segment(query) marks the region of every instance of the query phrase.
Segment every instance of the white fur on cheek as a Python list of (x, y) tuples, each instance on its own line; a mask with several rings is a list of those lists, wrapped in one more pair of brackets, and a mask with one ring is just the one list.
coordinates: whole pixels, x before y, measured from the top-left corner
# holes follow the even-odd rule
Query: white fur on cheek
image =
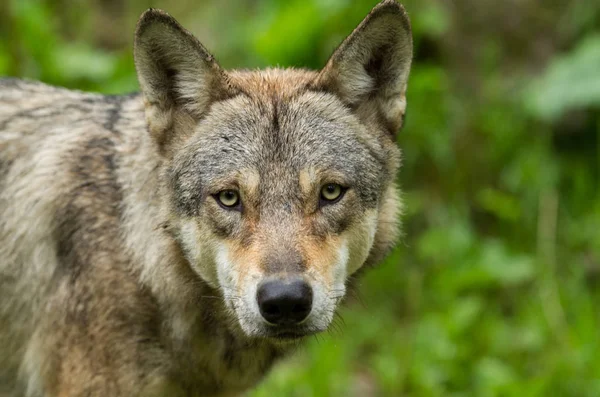
[(332, 320), (337, 301), (345, 294), (345, 281), (347, 277), (347, 265), (350, 253), (347, 240), (343, 239), (339, 248), (336, 262), (331, 267), (331, 285), (323, 285), (322, 279), (313, 280), (312, 286), (313, 290), (313, 308), (307, 320), (312, 322), (313, 327), (323, 330), (327, 328)]
[(378, 213), (374, 210), (369, 213), (364, 221), (349, 237), (350, 243), (350, 256), (347, 265), (347, 276), (351, 275), (359, 269), (363, 265), (367, 258), (374, 242), (377, 229)]
[(309, 317), (312, 322), (314, 327), (323, 330), (327, 328), (332, 321), (337, 302), (344, 296), (346, 289), (346, 279), (363, 265), (372, 247), (375, 237), (377, 225), (377, 212), (373, 211), (367, 215), (366, 219), (356, 229), (351, 231), (343, 237), (340, 245), (338, 251), (337, 259), (330, 269), (331, 281), (331, 285), (323, 285), (322, 279), (313, 280), (313, 309)]
[(261, 275), (251, 271), (248, 272), (243, 279), (240, 279), (236, 264), (231, 261), (227, 244), (219, 243), (216, 249), (216, 264), (218, 281), (220, 286), (224, 293), (226, 303), (229, 308), (234, 311), (243, 330), (249, 335), (255, 332), (258, 326), (263, 322), (256, 299), (257, 290)]
[(338, 251), (338, 258), (336, 264), (333, 269), (333, 275), (334, 285), (338, 285), (344, 283), (347, 277), (347, 267), (350, 255), (350, 252), (348, 247), (348, 243), (347, 239), (344, 239)]
[[(229, 249), (224, 243), (218, 243), (216, 250), (216, 268), (219, 285), (223, 290), (226, 297), (234, 295), (237, 295), (236, 288), (236, 281), (234, 275), (234, 267), (229, 258)], [(226, 299), (227, 304), (231, 306), (233, 301), (232, 299)]]
[(211, 252), (213, 248), (207, 243), (203, 243), (200, 237), (201, 235), (198, 229), (197, 223), (193, 220), (183, 220), (180, 224), (180, 236), (188, 260), (191, 264), (194, 270), (199, 274), (201, 278), (214, 288), (218, 287), (217, 274), (215, 268), (215, 262), (212, 257)]

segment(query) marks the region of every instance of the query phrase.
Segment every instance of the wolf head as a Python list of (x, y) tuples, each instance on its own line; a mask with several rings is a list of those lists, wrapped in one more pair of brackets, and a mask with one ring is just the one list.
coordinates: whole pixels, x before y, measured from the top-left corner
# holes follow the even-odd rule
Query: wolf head
[(395, 134), (402, 126), (406, 105), (405, 95), (412, 54), (411, 28), (405, 10), (393, 0), (382, 1), (338, 48), (320, 72), (288, 69), (273, 69), (262, 71), (224, 71), (205, 48), (169, 15), (159, 10), (148, 10), (139, 21), (135, 41), (135, 63), (145, 100), (148, 129), (165, 164), (164, 182), (170, 198), (168, 205), (175, 234), (195, 273), (220, 292), (244, 332), (251, 337), (292, 339), (327, 329), (340, 300), (345, 294), (347, 280), (365, 264), (378, 262), (388, 251), (397, 237), (399, 201), (394, 179), (399, 166), (399, 150), (395, 144)]

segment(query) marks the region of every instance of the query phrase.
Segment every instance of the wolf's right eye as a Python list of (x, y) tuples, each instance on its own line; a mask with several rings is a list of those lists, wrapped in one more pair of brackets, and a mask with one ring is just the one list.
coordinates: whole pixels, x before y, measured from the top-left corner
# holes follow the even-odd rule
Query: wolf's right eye
[(238, 192), (234, 190), (225, 190), (218, 193), (217, 197), (217, 201), (224, 207), (229, 208), (233, 208), (239, 205), (240, 201)]
[(333, 204), (339, 201), (343, 196), (345, 192), (345, 188), (338, 184), (330, 183), (325, 185), (321, 188), (320, 197), (321, 205)]

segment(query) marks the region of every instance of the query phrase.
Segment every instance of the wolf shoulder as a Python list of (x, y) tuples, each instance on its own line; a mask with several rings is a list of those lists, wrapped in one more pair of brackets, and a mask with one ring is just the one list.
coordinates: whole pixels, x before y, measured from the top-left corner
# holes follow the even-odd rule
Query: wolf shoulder
[(75, 146), (85, 146), (86, 142), (102, 140), (117, 143), (125, 139), (127, 135), (142, 135), (144, 128), (143, 104), (139, 94), (119, 95), (103, 95), (56, 87), (43, 83), (13, 78), (0, 78), (0, 186), (10, 167), (17, 161), (34, 161), (37, 154), (50, 150), (57, 155)]

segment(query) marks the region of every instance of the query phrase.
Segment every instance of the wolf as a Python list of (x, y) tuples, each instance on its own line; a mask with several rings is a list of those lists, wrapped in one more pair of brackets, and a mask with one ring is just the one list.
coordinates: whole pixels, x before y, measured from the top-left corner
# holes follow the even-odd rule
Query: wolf
[(134, 60), (142, 93), (120, 96), (85, 93), (9, 78), (0, 81), (0, 396), (235, 396), (256, 385), (277, 360), (294, 350), (303, 339), (328, 328), (353, 279), (364, 269), (380, 262), (393, 246), (399, 234), (400, 199), (395, 180), (400, 164), (400, 151), (394, 141), (405, 116), (407, 83), (412, 57), (412, 39), (409, 19), (403, 7), (393, 0), (381, 1), (341, 44), (321, 70), (271, 69), (255, 71), (222, 69), (201, 43), (165, 12), (151, 8), (140, 17), (134, 37)]

